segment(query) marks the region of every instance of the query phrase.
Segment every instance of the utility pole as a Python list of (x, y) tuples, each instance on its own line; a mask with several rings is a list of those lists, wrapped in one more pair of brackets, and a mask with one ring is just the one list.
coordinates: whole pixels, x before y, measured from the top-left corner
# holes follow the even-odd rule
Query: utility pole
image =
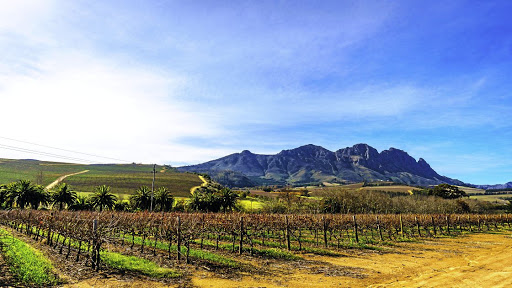
[(150, 212), (154, 211), (153, 210), (153, 206), (154, 192), (155, 177), (156, 171), (156, 164), (154, 164), (153, 169), (153, 177), (152, 186), (151, 197)]

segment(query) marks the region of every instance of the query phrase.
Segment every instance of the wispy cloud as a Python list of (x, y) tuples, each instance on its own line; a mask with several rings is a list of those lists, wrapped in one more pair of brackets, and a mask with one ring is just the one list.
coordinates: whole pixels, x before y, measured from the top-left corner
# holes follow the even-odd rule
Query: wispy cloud
[[(411, 150), (415, 157), (423, 157), (437, 165), (444, 161), (444, 157), (415, 147), (435, 147), (438, 142), (455, 155), (484, 155), (485, 140), (472, 138), (476, 152), (463, 143), (474, 134), (501, 135), (494, 140), (504, 147), (510, 144), (511, 115), (509, 74), (509, 42), (495, 28), (508, 25), (498, 6), (487, 4), (477, 11), (468, 10), (470, 5), (419, 5), (406, 2), (334, 2), (310, 3), (289, 1), (273, 2), (95, 2), (47, 0), (3, 2), (0, 17), (0, 105), (7, 108), (0, 116), (3, 122), (2, 133), (15, 139), (34, 140), (44, 144), (140, 162), (198, 163), (244, 149), (262, 153), (275, 153), (282, 149), (313, 142), (335, 150), (361, 141), (385, 150), (391, 146)], [(460, 157), (459, 165), (468, 167), (486, 159)], [(7, 152), (3, 157), (27, 157)], [(428, 18), (418, 12), (427, 9)], [(443, 171), (455, 174), (454, 167)], [(460, 33), (470, 29), (466, 37)]]

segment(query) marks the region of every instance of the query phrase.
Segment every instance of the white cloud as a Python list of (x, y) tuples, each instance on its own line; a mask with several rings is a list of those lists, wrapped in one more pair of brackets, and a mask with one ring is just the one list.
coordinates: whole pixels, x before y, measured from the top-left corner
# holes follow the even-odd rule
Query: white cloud
[(29, 33), (28, 29), (31, 29), (35, 27), (53, 11), (55, 3), (53, 0), (18, 0), (14, 1), (4, 0), (0, 2), (2, 9), (0, 9), (0, 31), (5, 30), (13, 31), (14, 29), (18, 33)]
[(186, 81), (183, 77), (148, 70), (140, 66), (125, 66), (85, 54), (76, 52), (71, 54), (49, 55), (43, 62), (34, 64), (40, 71), (27, 75), (18, 75), (6, 76), (1, 79), (0, 106), (4, 108), (0, 118), (3, 124), (2, 134), (11, 138), (33, 142), (138, 162), (154, 162), (164, 158), (184, 160), (193, 152), (185, 153), (183, 146), (179, 151), (171, 150), (173, 141), (182, 137), (222, 135), (215, 120), (210, 119), (207, 114), (196, 113), (201, 107), (190, 107), (173, 99), (176, 93), (187, 85)]

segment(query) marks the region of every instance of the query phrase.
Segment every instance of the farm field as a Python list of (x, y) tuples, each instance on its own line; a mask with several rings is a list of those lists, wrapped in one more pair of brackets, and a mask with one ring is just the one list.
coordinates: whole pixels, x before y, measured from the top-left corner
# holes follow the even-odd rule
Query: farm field
[[(512, 283), (512, 272), (508, 262), (512, 254), (509, 248), (512, 244), (511, 232), (495, 234), (475, 234), (457, 238), (445, 238), (417, 243), (399, 243), (391, 252), (379, 253), (368, 251), (348, 251), (345, 257), (331, 257), (307, 255), (304, 262), (325, 265), (325, 269), (311, 267), (304, 263), (298, 268), (272, 263), (276, 269), (281, 269), (282, 273), (266, 277), (244, 273), (231, 279), (205, 269), (194, 271), (190, 278), (190, 284), (196, 287), (213, 288), (244, 287), (417, 287), (421, 286), (432, 287), (510, 287)], [(103, 274), (82, 280), (76, 280), (71, 283), (63, 285), (63, 287), (150, 287), (182, 287), (182, 284), (164, 283), (152, 280), (122, 277), (123, 276)], [(338, 267), (338, 273), (333, 273), (334, 267)], [(265, 265), (264, 261), (259, 265)]]
[[(75, 191), (82, 192), (94, 192), (95, 187), (101, 185), (111, 186), (113, 193), (117, 194), (122, 198), (127, 198), (127, 195), (131, 194), (139, 187), (143, 185), (151, 187), (153, 165), (131, 164), (109, 164), (93, 165), (75, 164), (29, 160), (18, 160), (0, 159), (0, 183), (4, 184), (22, 179), (32, 181), (37, 184), (47, 186), (61, 176), (89, 170), (85, 173), (75, 175), (67, 177), (64, 181), (72, 187)], [(178, 196), (189, 197), (191, 188), (202, 184), (203, 182), (196, 174), (175, 172), (167, 169), (167, 167), (157, 165), (156, 170), (156, 174), (155, 187), (165, 187), (170, 190), (173, 195)]]
[[(16, 237), (39, 250), (52, 261), (61, 280), (67, 283), (68, 287), (91, 287), (95, 285), (117, 287), (133, 287), (139, 285), (182, 287), (360, 287), (405, 287), (419, 283), (423, 285), (440, 287), (453, 286), (455, 279), (466, 279), (461, 284), (472, 286), (485, 283), (510, 285), (512, 277), (508, 263), (512, 241), (509, 215), (435, 215), (407, 214), (355, 215), (306, 214), (300, 215), (259, 214), (165, 213), (55, 212), (23, 210), (1, 212), (1, 228)], [(13, 283), (11, 279), (5, 279), (6, 283)]]
[(474, 195), (470, 196), (470, 199), (474, 199), (482, 201), (486, 201), (494, 203), (505, 204), (509, 203), (507, 199), (512, 199), (512, 193), (510, 194), (488, 195)]
[(345, 257), (334, 257), (311, 255), (305, 255), (306, 261), (324, 263), (324, 268), (301, 267), (297, 268), (288, 267), (281, 275), (275, 275), (270, 279), (245, 275), (238, 279), (225, 279), (207, 271), (200, 271), (192, 277), (192, 283), (198, 287), (222, 288), (227, 287), (510, 287), (512, 283), (512, 268), (509, 264), (512, 253), (510, 249), (512, 242), (511, 232), (494, 234), (475, 234), (454, 238), (446, 238), (410, 243), (405, 242), (397, 244), (390, 251), (382, 252), (360, 251), (348, 251)]
[[(203, 268), (193, 272), (190, 278), (191, 284), (196, 287), (215, 288), (242, 287), (414, 287), (422, 286), (431, 287), (510, 287), (512, 283), (512, 272), (508, 262), (512, 254), (509, 248), (512, 244), (511, 232), (495, 234), (475, 234), (457, 238), (445, 238), (414, 243), (401, 243), (396, 245), (391, 252), (379, 253), (368, 251), (348, 251), (345, 257), (331, 257), (307, 255), (305, 262), (325, 265), (324, 271), (320, 268), (313, 268), (302, 263), (303, 267), (297, 268), (275, 263), (271, 263), (283, 272), (268, 277), (244, 273), (231, 279)], [(135, 277), (126, 277), (104, 273), (84, 280), (69, 279), (70, 283), (61, 287), (150, 287), (182, 287), (182, 284), (164, 283), (147, 279), (139, 279)], [(338, 267), (338, 274), (333, 273), (334, 267)], [(259, 265), (265, 265), (264, 261)]]
[(462, 190), (466, 192), (466, 194), (470, 195), (475, 194), (482, 194), (486, 191), (484, 189), (480, 189), (476, 188), (461, 186), (456, 186), (461, 190)]
[(414, 189), (418, 189), (418, 188), (410, 186), (402, 185), (394, 185), (392, 186), (379, 186), (363, 187), (359, 188), (361, 192), (362, 191), (381, 191), (397, 193), (408, 194), (412, 194)]

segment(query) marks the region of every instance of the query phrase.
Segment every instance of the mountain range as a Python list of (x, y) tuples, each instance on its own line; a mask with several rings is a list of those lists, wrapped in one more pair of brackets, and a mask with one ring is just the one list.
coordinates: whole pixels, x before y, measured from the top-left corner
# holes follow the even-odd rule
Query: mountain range
[(508, 189), (512, 188), (512, 181), (504, 184), (486, 185), (475, 185), (476, 188), (488, 190), (486, 189)]
[(461, 181), (440, 175), (422, 158), (417, 161), (406, 152), (402, 150), (393, 148), (379, 152), (374, 148), (366, 144), (359, 144), (332, 152), (320, 146), (309, 144), (294, 149), (284, 150), (274, 155), (265, 155), (255, 154), (246, 150), (197, 165), (178, 167), (178, 171), (185, 171), (210, 174), (213, 179), (227, 186), (245, 187), (261, 185), (297, 185), (326, 182), (335, 183), (347, 183), (367, 181), (392, 181), (412, 185), (426, 186), (444, 183), (459, 185), (468, 185)]

